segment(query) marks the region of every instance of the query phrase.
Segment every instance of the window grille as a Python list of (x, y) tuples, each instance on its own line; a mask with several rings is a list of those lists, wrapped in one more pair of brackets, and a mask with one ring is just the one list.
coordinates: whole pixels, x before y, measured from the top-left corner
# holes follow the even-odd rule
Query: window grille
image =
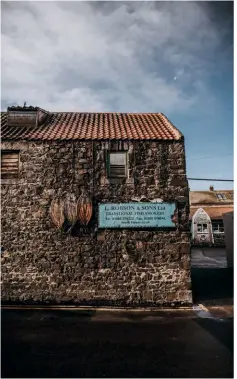
[(197, 223), (197, 233), (208, 233), (208, 227), (206, 223), (201, 224), (200, 222), (198, 225)]
[(109, 153), (108, 162), (108, 171), (109, 177), (113, 178), (118, 177), (127, 177), (127, 154), (124, 152), (111, 152)]

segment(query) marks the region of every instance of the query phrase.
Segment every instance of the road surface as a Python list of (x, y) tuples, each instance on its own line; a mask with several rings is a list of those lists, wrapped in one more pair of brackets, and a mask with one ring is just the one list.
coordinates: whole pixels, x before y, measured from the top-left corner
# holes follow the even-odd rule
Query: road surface
[(198, 304), (194, 309), (180, 310), (134, 311), (119, 310), (115, 311), (90, 309), (73, 310), (37, 309), (2, 309), (2, 346), (1, 373), (3, 378), (15, 377), (22, 378), (58, 378), (66, 377), (70, 378), (101, 377), (160, 377), (207, 378), (211, 377), (228, 378), (233, 376), (233, 307), (214, 306), (210, 308)]

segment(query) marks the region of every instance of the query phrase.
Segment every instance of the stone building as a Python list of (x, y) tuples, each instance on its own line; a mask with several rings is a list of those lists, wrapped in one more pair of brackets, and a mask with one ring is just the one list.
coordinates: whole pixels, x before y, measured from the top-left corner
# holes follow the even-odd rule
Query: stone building
[[(233, 190), (215, 190), (212, 185), (208, 191), (190, 191), (190, 218), (192, 239), (191, 240), (192, 245), (191, 250), (191, 261), (192, 267), (226, 268), (228, 266), (233, 265), (233, 204)], [(232, 216), (227, 218), (227, 215), (231, 215)], [(226, 218), (227, 222), (223, 222)]]
[[(63, 303), (130, 306), (135, 305), (153, 305), (192, 302), (190, 267), (189, 195), (186, 171), (184, 137), (163, 114), (91, 113), (47, 112), (37, 107), (10, 107), (7, 112), (2, 112), (1, 170), (2, 212), (2, 302), (53, 303)], [(58, 211), (52, 217), (52, 209)], [(116, 212), (107, 212), (106, 207)]]

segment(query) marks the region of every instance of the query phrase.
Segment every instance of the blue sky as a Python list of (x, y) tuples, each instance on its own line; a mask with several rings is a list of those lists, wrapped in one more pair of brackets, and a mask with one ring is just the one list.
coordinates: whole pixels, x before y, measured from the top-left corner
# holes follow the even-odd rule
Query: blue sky
[[(25, 103), (41, 107), (50, 111), (103, 111), (130, 112), (162, 112), (185, 134), (188, 177), (233, 179), (233, 15), (231, 2), (96, 2), (32, 2), (2, 2), (2, 111), (9, 105)], [(210, 182), (190, 182), (190, 189), (208, 189)], [(233, 187), (233, 183), (217, 182), (213, 184), (216, 189), (229, 189)], [(205, 157), (215, 157), (208, 159), (200, 159)]]

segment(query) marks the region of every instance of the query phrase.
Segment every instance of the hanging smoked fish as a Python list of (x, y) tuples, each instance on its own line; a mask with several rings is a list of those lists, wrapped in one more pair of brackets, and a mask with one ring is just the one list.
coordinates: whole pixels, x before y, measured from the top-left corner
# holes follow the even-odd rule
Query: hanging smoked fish
[(79, 198), (77, 204), (77, 215), (80, 222), (83, 226), (87, 226), (89, 223), (91, 219), (92, 215), (92, 202), (90, 198), (85, 194), (82, 194)]
[(50, 208), (50, 215), (53, 222), (57, 229), (62, 229), (65, 219), (64, 212), (64, 204), (63, 200), (59, 198), (55, 198), (54, 200), (53, 198)]
[(67, 232), (71, 231), (71, 230), (74, 226), (76, 223), (78, 219), (77, 212), (77, 205), (76, 198), (74, 194), (67, 194), (64, 205), (64, 213), (66, 218), (70, 225), (70, 227), (68, 231)]

